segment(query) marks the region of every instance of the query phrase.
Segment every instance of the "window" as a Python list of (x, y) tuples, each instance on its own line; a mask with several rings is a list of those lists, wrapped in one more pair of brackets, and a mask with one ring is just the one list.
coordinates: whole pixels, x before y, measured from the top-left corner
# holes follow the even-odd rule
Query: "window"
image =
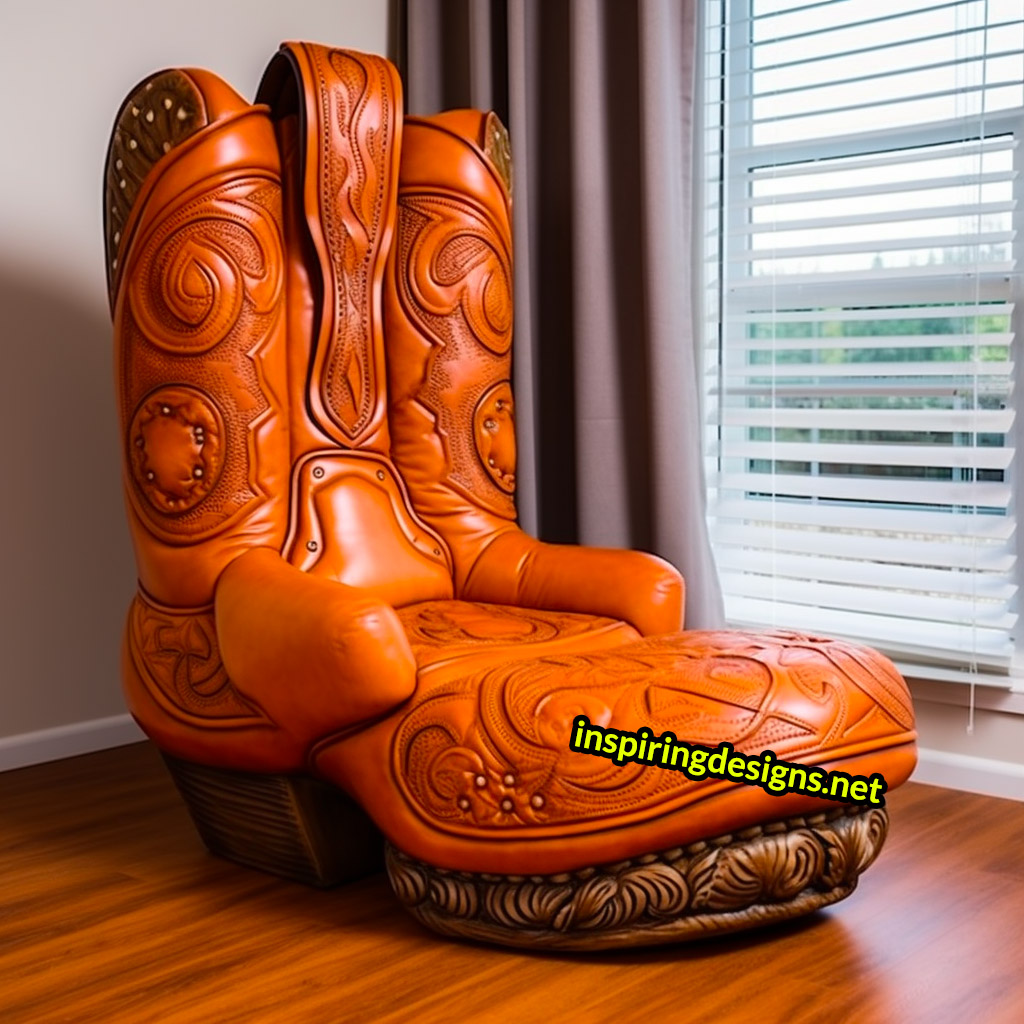
[(849, 0), (707, 0), (704, 15), (704, 298), (709, 525), (731, 625), (787, 627), (865, 640), (930, 676), (957, 679), (965, 669), (990, 682), (1014, 677), (1018, 596), (1016, 512), (1020, 485), (1017, 346), (1021, 190), (1024, 186), (1024, 25), (1020, 0), (889, 0), (885, 5)]

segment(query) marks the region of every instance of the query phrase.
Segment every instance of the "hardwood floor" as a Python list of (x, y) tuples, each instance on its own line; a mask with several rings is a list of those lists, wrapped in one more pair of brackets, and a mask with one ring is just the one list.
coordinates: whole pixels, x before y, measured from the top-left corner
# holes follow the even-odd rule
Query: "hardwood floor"
[(333, 1024), (348, 1021), (545, 1021), (774, 1022), (994, 1024), (1024, 1021), (1024, 804), (910, 784), (889, 795), (892, 825), (887, 847), (850, 899), (799, 923), (700, 944), (602, 955), (530, 954), (446, 941), (423, 930), (397, 906), (382, 875), (323, 893), (218, 860), (203, 849), (153, 747), (140, 744), (0, 775), (0, 1021), (7, 1024), (93, 1021), (174, 1024)]

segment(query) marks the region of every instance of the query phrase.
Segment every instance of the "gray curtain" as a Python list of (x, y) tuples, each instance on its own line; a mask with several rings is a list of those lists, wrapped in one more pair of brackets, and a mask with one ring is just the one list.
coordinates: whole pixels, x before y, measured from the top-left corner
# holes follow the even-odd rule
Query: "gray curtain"
[(519, 448), (519, 509), (523, 527), (546, 540), (646, 549), (677, 565), (687, 579), (687, 627), (716, 628), (723, 624), (722, 599), (707, 538), (698, 381), (699, 361), (692, 314), (691, 205), (696, 0), (407, 0), (399, 5), (396, 42), (411, 114), (466, 106), (496, 110), (510, 129), (514, 170), (515, 312), (514, 370)]

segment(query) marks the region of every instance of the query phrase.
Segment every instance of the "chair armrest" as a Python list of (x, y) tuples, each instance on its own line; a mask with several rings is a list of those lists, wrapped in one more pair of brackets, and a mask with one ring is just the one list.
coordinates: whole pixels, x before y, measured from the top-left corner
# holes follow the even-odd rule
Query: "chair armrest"
[(360, 589), (313, 576), (296, 569), (270, 548), (253, 548), (234, 560), (220, 576), (215, 595), (216, 628), (224, 666), (234, 685), (282, 728), (310, 741), (392, 710), (415, 691), (417, 666), (405, 633), (392, 607)]
[(460, 598), (526, 607), (600, 615), (627, 621), (644, 636), (679, 631), (682, 627), (685, 584), (675, 567), (654, 555), (626, 550), (550, 544), (538, 541), (517, 529), (499, 535), (479, 556), (468, 575)]

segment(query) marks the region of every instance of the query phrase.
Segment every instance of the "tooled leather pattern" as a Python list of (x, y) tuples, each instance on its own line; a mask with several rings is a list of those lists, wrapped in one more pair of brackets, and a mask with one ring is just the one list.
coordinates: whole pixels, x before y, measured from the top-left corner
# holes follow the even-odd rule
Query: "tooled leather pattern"
[(445, 448), (450, 483), (490, 511), (514, 519), (515, 463), (516, 459), (514, 410), (509, 382), (511, 364), (512, 298), (511, 248), (507, 230), (495, 222), (484, 209), (465, 196), (438, 191), (426, 192), (405, 191), (399, 196), (397, 282), (403, 309), (422, 334), (434, 342), (427, 370), (416, 400), (433, 415)]
[(171, 716), (206, 726), (248, 724), (267, 720), (258, 708), (239, 694), (228, 678), (220, 657), (213, 608), (187, 611), (154, 607), (139, 594), (134, 600), (129, 613), (127, 637), (128, 651), (135, 669), (151, 694)]
[(384, 396), (385, 369), (373, 290), (373, 275), (382, 239), (387, 197), (392, 187), (390, 169), (397, 101), (386, 62), (377, 57), (308, 45), (304, 47), (318, 82), (320, 110), (320, 165), (318, 169), (319, 221), (332, 271), (333, 310), (326, 310), (314, 370), (323, 410), (330, 422), (320, 424), (344, 445), (356, 445), (376, 421)]
[(391, 767), (397, 786), (414, 809), (442, 829), (456, 833), (488, 831), (513, 837), (523, 826), (541, 828), (610, 818), (620, 814), (658, 814), (667, 812), (717, 780), (692, 781), (679, 772), (629, 763), (618, 767), (606, 758), (569, 750), (570, 730), (576, 714), (604, 727), (632, 731), (647, 726), (656, 737), (670, 730), (679, 741), (714, 746), (723, 741), (748, 754), (771, 748), (780, 759), (808, 758), (860, 742), (905, 738), (914, 725), (908, 692), (885, 659), (866, 648), (787, 633), (696, 632), (653, 638), (601, 653), (540, 658), (479, 672), (423, 690), (394, 733)]
[(173, 209), (146, 234), (128, 278), (122, 342), (121, 407), (126, 418), (126, 454), (131, 502), (153, 534), (170, 543), (190, 543), (216, 534), (231, 520), (266, 500), (253, 459), (253, 436), (272, 407), (270, 386), (260, 369), (260, 350), (281, 312), (282, 258), (279, 185), (256, 175), (207, 189)]
[(594, 616), (458, 601), (423, 602), (396, 611), (417, 659), (440, 648), (452, 655), (460, 648), (475, 648), (507, 644), (525, 645), (549, 642), (557, 638), (569, 639), (614, 626), (615, 620)]

